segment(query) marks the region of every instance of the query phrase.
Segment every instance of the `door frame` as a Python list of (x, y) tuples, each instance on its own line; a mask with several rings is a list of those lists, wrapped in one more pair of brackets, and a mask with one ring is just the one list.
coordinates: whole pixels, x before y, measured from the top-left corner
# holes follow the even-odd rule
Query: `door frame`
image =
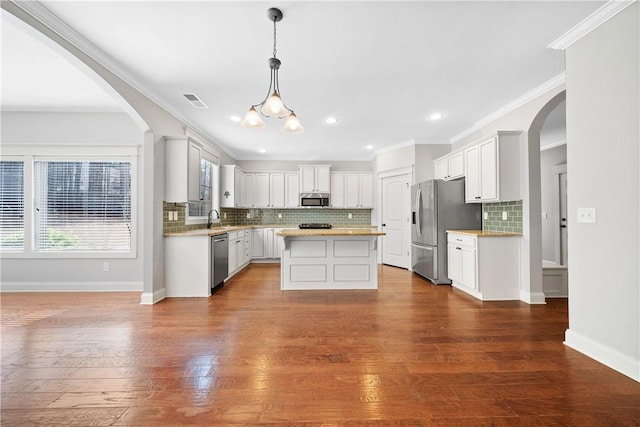
[(560, 227), (561, 223), (560, 196), (560, 176), (563, 174), (567, 174), (567, 164), (561, 164), (553, 168), (555, 176), (554, 194), (554, 198), (556, 206), (557, 217), (555, 220), (554, 242), (555, 250), (555, 263), (562, 266), (562, 259), (561, 234)]
[[(383, 200), (382, 196), (383, 192), (383, 179), (403, 175), (409, 175), (409, 186), (415, 184), (415, 176), (414, 165), (410, 166), (383, 171), (376, 174), (377, 181), (376, 190), (376, 215), (377, 227), (379, 231), (382, 231), (383, 215), (383, 211), (382, 206)], [(411, 271), (411, 234), (410, 224), (407, 223), (405, 232), (409, 233), (408, 249), (409, 251), (408, 259), (409, 271)], [(383, 253), (384, 249), (383, 246), (384, 245), (382, 237), (379, 242), (378, 259), (378, 264), (382, 264)]]

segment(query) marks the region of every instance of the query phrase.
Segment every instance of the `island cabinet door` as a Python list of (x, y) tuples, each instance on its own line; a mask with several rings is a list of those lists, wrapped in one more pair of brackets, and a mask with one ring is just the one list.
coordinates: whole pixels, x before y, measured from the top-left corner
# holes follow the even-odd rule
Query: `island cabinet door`
[(265, 258), (264, 247), (264, 229), (254, 229), (250, 232), (252, 233), (251, 244), (251, 258)]

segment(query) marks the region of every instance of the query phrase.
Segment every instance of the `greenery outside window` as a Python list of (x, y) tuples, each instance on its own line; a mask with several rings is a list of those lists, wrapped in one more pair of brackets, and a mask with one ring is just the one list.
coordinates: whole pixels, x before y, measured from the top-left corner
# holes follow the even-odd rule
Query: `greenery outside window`
[(106, 161), (34, 161), (34, 250), (46, 252), (53, 251), (130, 252), (132, 247), (131, 216), (131, 162)]

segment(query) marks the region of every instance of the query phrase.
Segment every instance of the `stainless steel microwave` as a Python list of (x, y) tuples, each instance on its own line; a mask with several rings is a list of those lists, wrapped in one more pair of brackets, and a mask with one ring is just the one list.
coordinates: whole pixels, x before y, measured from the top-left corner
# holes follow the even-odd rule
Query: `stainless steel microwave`
[(300, 205), (303, 207), (329, 207), (330, 197), (329, 193), (305, 193), (301, 195), (301, 201)]

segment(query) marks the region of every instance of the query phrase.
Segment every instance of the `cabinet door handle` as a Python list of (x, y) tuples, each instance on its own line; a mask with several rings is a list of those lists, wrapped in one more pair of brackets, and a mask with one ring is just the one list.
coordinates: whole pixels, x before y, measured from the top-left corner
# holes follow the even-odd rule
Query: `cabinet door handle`
[(456, 250), (461, 250), (461, 248), (460, 247), (456, 247)]

